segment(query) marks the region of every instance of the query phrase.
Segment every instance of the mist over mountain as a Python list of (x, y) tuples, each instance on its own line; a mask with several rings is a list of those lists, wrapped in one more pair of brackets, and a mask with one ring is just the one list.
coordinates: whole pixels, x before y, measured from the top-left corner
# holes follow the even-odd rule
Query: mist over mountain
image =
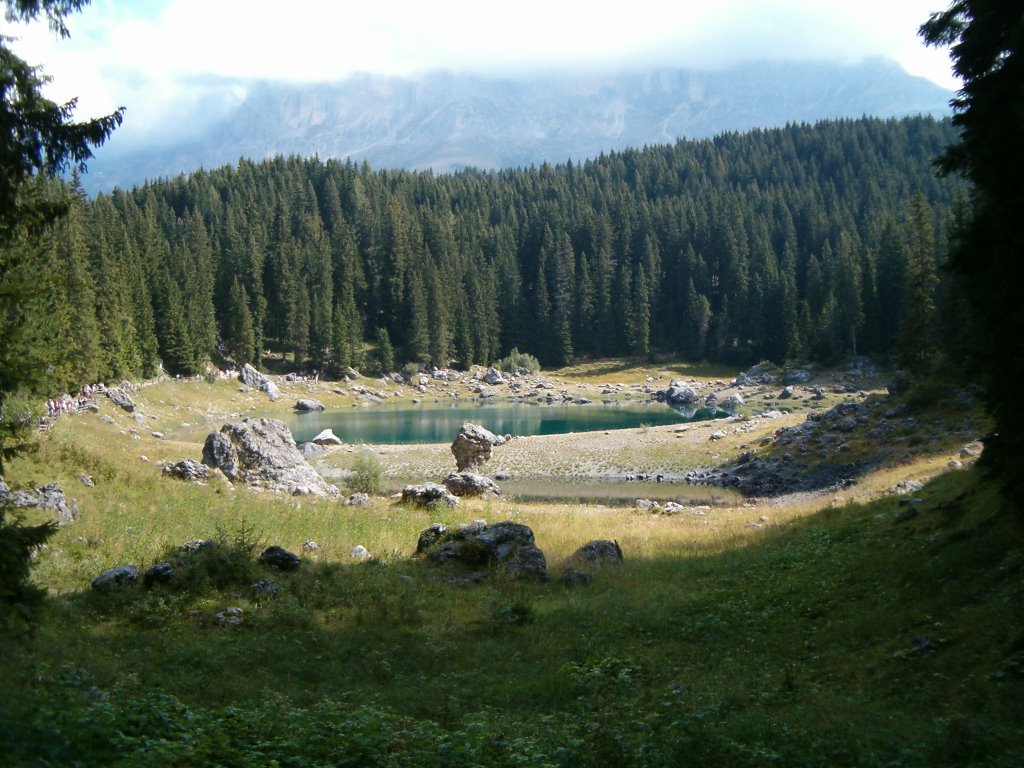
[(701, 138), (727, 132), (844, 117), (948, 114), (952, 93), (924, 79), (910, 76), (897, 63), (877, 58), (850, 65), (820, 62), (756, 62), (718, 71), (660, 69), (643, 72), (534, 76), (518, 78), (437, 73), (411, 78), (359, 74), (340, 82), (303, 85), (262, 82), (224, 84), (224, 101), (217, 107), (176, 116), (180, 130), (143, 145), (114, 139), (97, 154), (83, 180), (86, 190), (93, 193), (236, 162), (241, 157), (259, 160), (279, 154), (367, 160), (375, 168), (431, 169), (442, 173), (471, 167), (493, 169), (588, 159), (610, 150), (673, 142), (678, 138)]

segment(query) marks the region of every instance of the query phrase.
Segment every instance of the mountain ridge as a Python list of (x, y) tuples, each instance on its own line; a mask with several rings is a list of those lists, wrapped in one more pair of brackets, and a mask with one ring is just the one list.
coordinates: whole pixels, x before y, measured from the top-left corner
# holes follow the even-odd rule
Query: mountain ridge
[(579, 75), (561, 73), (518, 78), (437, 72), (410, 79), (357, 73), (342, 82), (310, 84), (249, 83), (237, 105), (222, 110), (223, 116), (204, 127), (192, 128), (192, 139), (158, 142), (146, 147), (113, 144), (98, 151), (84, 184), (89, 192), (103, 191), (236, 162), (241, 156), (255, 161), (281, 154), (368, 161), (373, 167), (450, 172), (468, 168), (495, 169), (589, 159), (609, 151), (779, 125), (867, 115), (889, 117), (917, 114), (947, 116), (952, 93), (926, 80), (908, 75), (894, 62), (876, 59), (850, 65), (815, 62), (764, 62), (715, 71), (671, 69)]

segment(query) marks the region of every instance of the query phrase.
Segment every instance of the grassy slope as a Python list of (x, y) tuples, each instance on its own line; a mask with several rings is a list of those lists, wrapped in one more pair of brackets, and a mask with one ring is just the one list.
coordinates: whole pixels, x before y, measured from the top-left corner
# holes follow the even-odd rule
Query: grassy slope
[[(926, 486), (916, 519), (896, 523), (897, 499), (846, 503), (895, 478), (887, 469), (829, 503), (820, 497), (773, 506), (715, 508), (668, 519), (603, 507), (475, 502), (439, 515), (376, 503), (369, 511), (174, 483), (137, 457), (178, 458), (189, 445), (121, 434), (97, 420), (59, 426), (34, 457), (14, 467), (18, 480), (57, 479), (79, 499), (83, 519), (58, 533), (36, 569), (37, 578), (54, 592), (34, 639), (3, 641), (0, 675), (9, 694), (0, 709), (12, 764), (50, 753), (54, 766), (74, 757), (110, 765), (114, 748), (127, 764), (201, 764), (198, 754), (225, 764), (266, 764), (267, 756), (248, 758), (242, 746), (261, 741), (287, 756), (321, 754), (315, 735), (328, 731), (351, 751), (353, 732), (364, 740), (363, 764), (459, 764), (672, 765), (689, 758), (706, 764), (1011, 765), (1024, 756), (1024, 548), (1020, 510), (1007, 510), (972, 472), (948, 473)], [(479, 518), (520, 520), (532, 526), (552, 570), (584, 540), (618, 538), (626, 555), (625, 566), (603, 571), (588, 589), (567, 590), (559, 585), (493, 583), (465, 590), (436, 581), (410, 557), (418, 531), (437, 519), (453, 523)], [(101, 597), (86, 589), (89, 577), (126, 559), (147, 567), (182, 541), (219, 532), (227, 542), (248, 536), (296, 550), (308, 538), (321, 546), (300, 573), (279, 577), (281, 595), (257, 601), (246, 586), (260, 574), (243, 564), (233, 584), (181, 593), (158, 589)], [(229, 604), (243, 607), (246, 619), (240, 627), (218, 627), (210, 615)], [(146, 404), (161, 420), (179, 418), (167, 391)], [(900, 467), (900, 474), (933, 474), (943, 453)], [(380, 561), (375, 565), (353, 563), (348, 552), (363, 543)], [(176, 703), (151, 697), (152, 690), (171, 695), (197, 715), (190, 720)], [(94, 475), (96, 489), (75, 487), (82, 470)], [(230, 710), (260, 733), (232, 726)], [(164, 744), (143, 746), (142, 733)]]

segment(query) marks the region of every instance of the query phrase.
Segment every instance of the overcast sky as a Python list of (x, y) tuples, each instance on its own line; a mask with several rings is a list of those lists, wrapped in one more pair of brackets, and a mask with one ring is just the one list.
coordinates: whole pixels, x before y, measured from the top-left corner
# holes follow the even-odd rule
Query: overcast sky
[[(97, 116), (121, 105), (128, 107), (123, 130), (139, 136), (158, 125), (167, 127), (167, 106), (175, 103), (177, 114), (244, 97), (244, 81), (254, 78), (306, 82), (338, 80), (354, 72), (409, 75), (439, 69), (507, 75), (528, 70), (577, 69), (584, 71), (654, 65), (718, 68), (749, 59), (821, 59), (853, 62), (872, 55), (894, 58), (909, 71), (954, 89), (947, 52), (924, 48), (916, 31), (932, 11), (944, 10), (949, 0), (589, 0), (417, 0), (409, 3), (390, 0), (301, 0), (293, 4), (274, 0), (95, 0), (68, 22), (72, 38), (60, 41), (42, 24), (31, 26), (2, 24), (2, 33), (21, 37), (14, 49), (54, 78), (49, 95), (57, 101), (79, 96), (78, 118)], [(224, 79), (240, 81), (240, 85), (224, 85)]]

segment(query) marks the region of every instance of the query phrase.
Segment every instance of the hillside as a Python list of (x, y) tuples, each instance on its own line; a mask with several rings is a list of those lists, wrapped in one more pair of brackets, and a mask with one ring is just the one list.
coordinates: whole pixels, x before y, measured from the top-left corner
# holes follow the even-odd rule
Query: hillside
[(125, 135), (99, 151), (83, 184), (91, 192), (131, 187), (145, 181), (238, 162), (239, 157), (257, 161), (280, 154), (367, 161), (375, 168), (450, 171), (466, 168), (495, 169), (592, 159), (606, 152), (721, 134), (825, 119), (919, 115), (947, 116), (952, 94), (881, 59), (853, 65), (818, 62), (761, 62), (719, 71), (661, 70), (583, 75), (549, 73), (542, 76), (507, 78), (435, 73), (416, 78), (359, 75), (331, 84), (222, 83), (212, 86), (224, 99), (182, 111), (179, 131), (149, 138), (141, 146), (132, 138), (129, 112)]
[[(845, 434), (848, 455), (870, 450), (884, 457), (850, 486), (816, 494), (685, 505), (675, 516), (598, 503), (467, 500), (455, 509), (421, 510), (378, 497), (367, 507), (235, 489), (221, 482), (186, 483), (163, 476), (157, 464), (200, 452), (202, 432), (181, 431), (266, 400), (261, 394), (226, 381), (158, 381), (136, 391), (137, 415), (159, 438), (104, 398), (96, 412), (62, 418), (33, 454), (13, 461), (8, 478), (13, 488), (56, 480), (78, 501), (79, 515), (39, 555), (34, 577), (52, 592), (33, 636), (0, 640), (0, 673), (10, 694), (0, 701), (0, 744), (8, 765), (353, 765), (558, 766), (793, 765), (1012, 766), (1024, 755), (1020, 625), (1024, 579), (1022, 521), (972, 469), (948, 470), (947, 462), (986, 422), (978, 410), (941, 401), (937, 408), (873, 393), (830, 394), (825, 405), (801, 396), (784, 424), (800, 425), (808, 412), (846, 402), (901, 414), (884, 445), (869, 436), (879, 416)], [(551, 581), (515, 581), (493, 576), (469, 587), (414, 555), (420, 530), (439, 520), (453, 526), (479, 519), (529, 524), (547, 558)], [(753, 444), (759, 452), (790, 451), (773, 421), (752, 417), (714, 425), (692, 425), (683, 438), (671, 428), (626, 430), (607, 439), (629, 447), (637, 467), (666, 460), (703, 463), (712, 451), (724, 466)], [(683, 374), (702, 387), (715, 387), (716, 375), (681, 366), (672, 370), (604, 364), (544, 374), (568, 388), (590, 391), (618, 378), (628, 387)], [(590, 586), (567, 587), (557, 579), (563, 561), (586, 540), (617, 539), (625, 562), (599, 570)], [(99, 571), (130, 560), (143, 568), (167, 559), (179, 563), (177, 581), (105, 592), (87, 586)], [(309, 392), (347, 409), (361, 396), (281, 378), (280, 412)], [(576, 456), (576, 442), (520, 437), (514, 449), (562, 465)], [(274, 572), (254, 559), (268, 543), (304, 553), (299, 571)], [(189, 562), (179, 546), (195, 539), (216, 539), (220, 546)], [(910, 479), (932, 481), (903, 497), (892, 489)], [(228, 606), (240, 609), (237, 625), (214, 618)], [(251, 587), (267, 577), (279, 585), (272, 595)], [(327, 459), (348, 464), (352, 455), (343, 445)], [(408, 458), (400, 448), (380, 454), (387, 463)], [(351, 551), (359, 543), (375, 557), (363, 563)]]

